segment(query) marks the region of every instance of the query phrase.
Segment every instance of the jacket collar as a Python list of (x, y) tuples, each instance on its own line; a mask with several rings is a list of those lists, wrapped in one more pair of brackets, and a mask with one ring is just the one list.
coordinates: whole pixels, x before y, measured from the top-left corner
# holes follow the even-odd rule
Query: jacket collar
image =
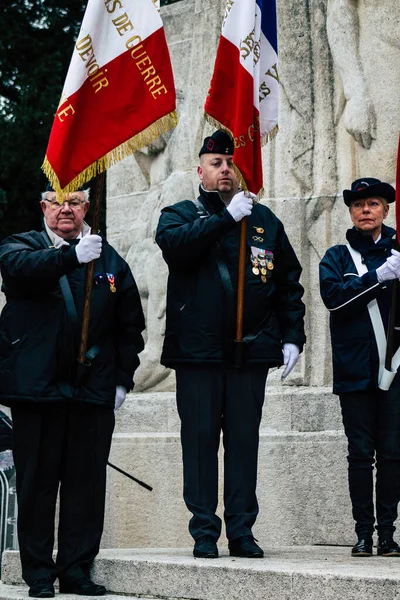
[[(43, 219), (44, 226), (47, 234), (54, 246), (57, 249), (64, 245), (69, 245), (68, 241), (62, 238), (49, 228), (47, 224), (45, 219)], [(82, 229), (77, 238), (81, 238), (86, 236), (86, 235), (90, 234), (91, 229), (89, 225), (84, 221), (82, 225)]]
[(225, 205), (220, 196), (218, 192), (214, 191), (208, 191), (203, 188), (201, 184), (199, 186), (199, 191), (200, 195), (199, 198), (207, 209), (212, 213), (220, 212), (225, 206)]
[(392, 247), (392, 239), (396, 232), (394, 229), (383, 224), (381, 232), (381, 238), (375, 245), (372, 235), (364, 235), (354, 227), (348, 230), (346, 234), (346, 238), (351, 246), (356, 249), (364, 249), (366, 250), (376, 248), (387, 248)]

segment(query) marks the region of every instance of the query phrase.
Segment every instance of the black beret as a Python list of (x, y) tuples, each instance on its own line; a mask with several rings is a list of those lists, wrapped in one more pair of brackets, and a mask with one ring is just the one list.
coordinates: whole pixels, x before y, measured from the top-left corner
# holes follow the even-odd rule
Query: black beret
[(389, 184), (374, 178), (362, 178), (354, 181), (351, 186), (351, 190), (343, 190), (343, 196), (345, 204), (350, 207), (351, 203), (357, 200), (372, 197), (380, 197), (385, 199), (389, 203), (395, 202), (395, 189)]
[(212, 135), (205, 138), (201, 150), (200, 148), (199, 157), (203, 154), (215, 154), (234, 155), (234, 144), (232, 139), (229, 134), (222, 130), (216, 130)]

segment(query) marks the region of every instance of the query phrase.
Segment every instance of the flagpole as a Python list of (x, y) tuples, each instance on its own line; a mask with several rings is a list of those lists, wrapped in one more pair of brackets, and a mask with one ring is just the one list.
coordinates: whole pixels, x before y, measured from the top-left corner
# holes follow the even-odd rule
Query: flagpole
[[(85, 289), (83, 313), (81, 332), (81, 338), (78, 356), (78, 362), (80, 366), (86, 367), (91, 365), (86, 358), (86, 354), (88, 342), (88, 333), (90, 316), (91, 302), (91, 298), (93, 286), (95, 261), (94, 260), (87, 264), (86, 270)], [(105, 170), (94, 178), (93, 194), (94, 198), (93, 207), (91, 231), (92, 234), (97, 234), (99, 230), (101, 201), (103, 194), (105, 178)]]
[[(396, 316), (396, 310), (398, 294), (399, 285), (399, 280), (395, 279), (392, 284), (391, 308), (390, 309), (388, 328), (387, 342), (385, 362), (385, 369), (390, 372), (392, 369), (391, 365), (393, 356), (395, 324)], [(396, 249), (399, 250), (399, 244), (397, 240), (396, 245)]]
[(246, 255), (246, 247), (247, 217), (245, 217), (241, 220), (240, 233), (239, 255), (238, 272), (237, 304), (236, 327), (235, 349), (234, 362), (234, 366), (237, 368), (241, 368), (243, 364), (243, 350), (244, 346), (243, 335), (244, 294), (245, 269)]
[[(394, 337), (397, 305), (399, 289), (399, 280), (395, 279), (392, 284), (391, 307), (389, 317), (387, 337), (387, 343), (385, 361), (385, 369), (390, 372), (392, 369), (391, 365), (394, 352), (393, 350), (394, 346)], [(396, 178), (396, 199), (395, 203), (396, 219), (396, 237), (395, 248), (398, 252), (400, 248), (399, 238), (400, 234), (400, 137), (399, 135), (398, 152)]]

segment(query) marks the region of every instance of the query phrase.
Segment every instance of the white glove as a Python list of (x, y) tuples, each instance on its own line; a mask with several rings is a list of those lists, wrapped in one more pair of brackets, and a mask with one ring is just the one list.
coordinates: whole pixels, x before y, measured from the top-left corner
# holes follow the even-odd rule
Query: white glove
[(285, 343), (283, 346), (283, 361), (286, 368), (285, 369), (281, 377), (282, 381), (287, 377), (292, 370), (296, 364), (299, 358), (300, 350), (298, 346), (294, 344), (290, 343)]
[(98, 235), (94, 234), (90, 234), (82, 238), (79, 243), (75, 246), (76, 254), (79, 263), (87, 263), (100, 257), (101, 252), (102, 248), (102, 238)]
[(392, 252), (392, 256), (389, 257), (383, 265), (376, 269), (377, 278), (379, 283), (389, 280), (398, 279), (400, 278), (400, 252), (393, 249)]
[(127, 391), (125, 387), (117, 384), (116, 388), (115, 401), (115, 405), (114, 410), (118, 410), (122, 405), (124, 402), (126, 398)]
[(241, 191), (236, 194), (232, 199), (227, 207), (228, 211), (237, 223), (239, 221), (243, 218), (250, 215), (253, 207), (253, 200), (257, 197), (249, 192), (245, 192)]

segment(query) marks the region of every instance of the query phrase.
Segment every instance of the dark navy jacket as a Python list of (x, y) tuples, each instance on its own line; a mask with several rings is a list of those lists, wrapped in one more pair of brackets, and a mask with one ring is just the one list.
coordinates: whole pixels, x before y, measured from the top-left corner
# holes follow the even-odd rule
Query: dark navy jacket
[[(157, 229), (156, 240), (169, 267), (166, 330), (161, 363), (171, 367), (184, 363), (211, 364), (229, 363), (235, 334), (237, 281), (240, 223), (235, 222), (216, 192), (206, 192), (201, 188), (199, 197), (208, 213), (200, 216), (193, 201), (187, 200), (163, 209)], [(243, 335), (252, 338), (246, 345), (246, 364), (256, 364), (268, 366), (278, 366), (282, 364), (282, 344), (288, 342), (298, 345), (301, 350), (305, 341), (303, 320), (305, 308), (302, 301), (303, 289), (299, 282), (301, 267), (278, 218), (265, 206), (259, 204), (254, 207), (247, 224), (247, 248), (245, 278)], [(253, 273), (250, 258), (250, 246), (267, 250), (272, 254), (274, 267), (271, 278), (265, 283)], [(223, 278), (218, 263), (228, 271), (231, 284), (231, 293)]]
[[(144, 328), (144, 319), (137, 287), (128, 265), (104, 239), (101, 255), (95, 264), (95, 276), (90, 315), (88, 347), (96, 344), (98, 351), (82, 385), (74, 385), (72, 376), (76, 363), (79, 344), (79, 333), (84, 299), (85, 269), (78, 263), (74, 246), (65, 245), (57, 249), (48, 245), (40, 232), (32, 231), (8, 237), (0, 246), (0, 264), (3, 281), (2, 289), (8, 299), (0, 318), (0, 403), (8, 406), (20, 401), (44, 402), (65, 400), (89, 402), (114, 408), (115, 385), (122, 385), (129, 390), (133, 387), (133, 374), (139, 363), (138, 354), (143, 348), (142, 332)], [(68, 313), (59, 282), (62, 275), (67, 276), (78, 315), (78, 333)], [(107, 273), (114, 276), (115, 293), (111, 290)]]
[[(381, 239), (375, 244), (372, 237), (363, 235), (354, 228), (348, 230), (346, 236), (349, 243), (353, 248), (359, 251), (369, 271), (360, 278), (346, 245), (336, 245), (328, 250), (320, 263), (320, 288), (323, 301), (330, 312), (330, 323), (333, 365), (333, 390), (334, 394), (377, 389), (379, 362), (378, 352), (372, 325), (367, 306), (372, 299), (377, 299), (385, 330), (387, 329), (391, 298), (392, 281), (388, 281), (381, 284), (377, 281), (376, 269), (383, 264), (390, 255), (394, 244), (395, 231), (391, 228), (383, 225)], [(400, 387), (399, 373), (395, 378), (391, 387)], [(400, 341), (396, 333), (395, 342), (395, 351)]]

